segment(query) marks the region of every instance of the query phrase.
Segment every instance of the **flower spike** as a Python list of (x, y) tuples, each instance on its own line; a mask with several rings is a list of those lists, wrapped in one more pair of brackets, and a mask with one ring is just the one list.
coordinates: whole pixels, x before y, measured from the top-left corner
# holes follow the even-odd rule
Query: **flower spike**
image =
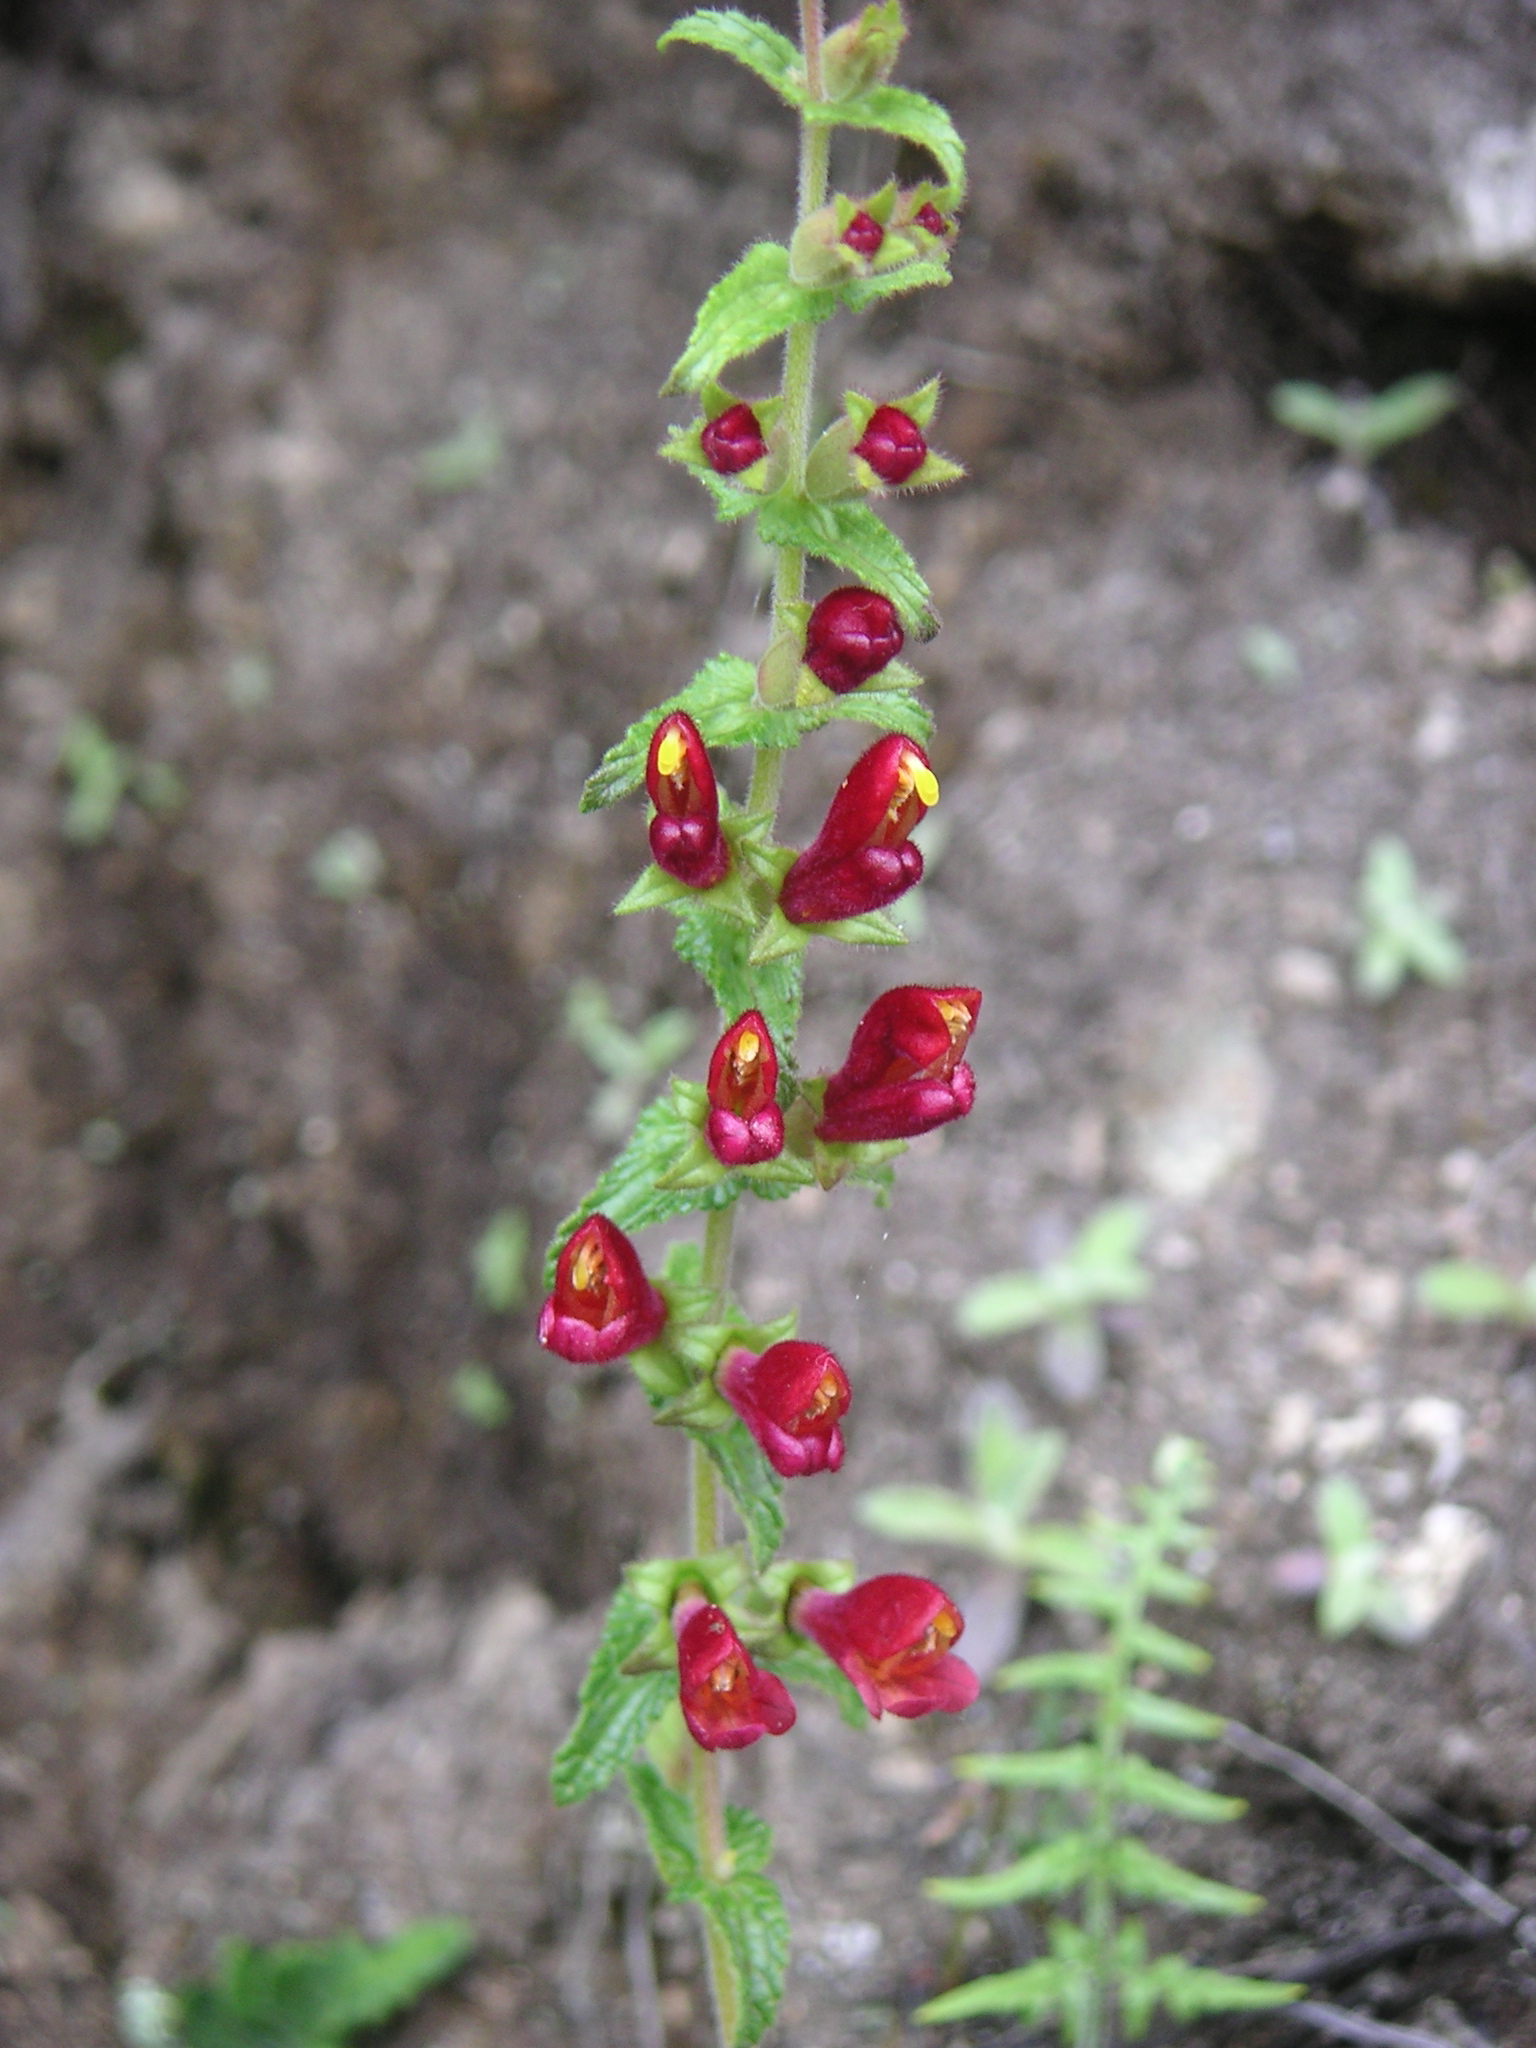
[(679, 1601), (671, 1616), (678, 1647), (679, 1701), (689, 1733), (700, 1747), (710, 1750), (745, 1748), (765, 1735), (783, 1735), (796, 1721), (796, 1709), (782, 1680), (757, 1668), (722, 1610), (696, 1595)]
[(813, 609), (806, 629), (804, 661), (820, 681), (836, 694), (844, 694), (880, 671), (901, 651), (905, 637), (893, 604), (881, 594), (858, 586), (844, 586), (823, 597)]
[(963, 1058), (980, 1011), (981, 992), (970, 987), (932, 988), (910, 985), (888, 990), (871, 1005), (856, 1028), (844, 1066), (827, 1080), (816, 1136), (826, 1142), (869, 1142), (913, 1137), (970, 1113), (975, 1093), (974, 1074)]
[(784, 1146), (784, 1122), (775, 1097), (778, 1078), (778, 1060), (769, 1029), (760, 1011), (745, 1012), (723, 1035), (711, 1055), (707, 1079), (709, 1108), (705, 1124), (706, 1141), (716, 1158), (729, 1167), (757, 1164), (778, 1157)]
[(922, 878), (922, 853), (909, 842), (908, 834), (939, 797), (938, 783), (920, 746), (899, 734), (883, 737), (856, 761), (833, 798), (818, 837), (791, 865), (780, 891), (779, 907), (790, 922), (800, 924), (837, 921), (885, 907)]
[(783, 1340), (756, 1356), (741, 1348), (729, 1353), (718, 1375), (718, 1390), (743, 1419), (776, 1473), (787, 1478), (840, 1469), (845, 1448), (839, 1424), (850, 1404), (850, 1388), (841, 1364), (825, 1347), (801, 1340)]
[(691, 888), (708, 889), (722, 880), (729, 866), (729, 850), (719, 824), (719, 797), (714, 773), (697, 726), (685, 712), (675, 711), (659, 722), (651, 739), (645, 774), (646, 789), (656, 813), (649, 824), (649, 848), (658, 867)]
[(812, 1638), (853, 1683), (870, 1714), (877, 1720), (886, 1712), (908, 1720), (934, 1711), (958, 1712), (973, 1704), (980, 1688), (972, 1667), (950, 1652), (964, 1629), (960, 1611), (935, 1583), (911, 1575), (889, 1574), (870, 1579), (839, 1596), (814, 1587), (797, 1595), (790, 1608), (791, 1627)]
[(574, 1231), (559, 1254), (553, 1291), (542, 1306), (538, 1324), (539, 1342), (557, 1355), (577, 1364), (607, 1363), (656, 1340), (668, 1315), (664, 1300), (647, 1279), (632, 1243), (605, 1215), (593, 1214)]

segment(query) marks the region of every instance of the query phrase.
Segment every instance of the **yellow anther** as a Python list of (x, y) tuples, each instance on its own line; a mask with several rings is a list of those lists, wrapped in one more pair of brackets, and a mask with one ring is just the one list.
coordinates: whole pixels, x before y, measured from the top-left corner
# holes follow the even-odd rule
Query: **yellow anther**
[(968, 1005), (936, 997), (935, 1004), (952, 1040), (957, 1040), (968, 1032), (972, 1023), (972, 1015)]
[(918, 796), (925, 807), (931, 808), (939, 802), (939, 785), (937, 779), (929, 768), (920, 765), (915, 768), (913, 776), (913, 785)]
[(686, 757), (686, 746), (676, 729), (666, 732), (662, 738), (657, 751), (656, 763), (658, 771), (664, 778), (671, 779), (676, 776)]
[(757, 1062), (761, 1053), (761, 1039), (754, 1030), (748, 1029), (743, 1031), (737, 1041), (735, 1052), (735, 1060), (739, 1066), (749, 1068)]
[(574, 1288), (580, 1293), (590, 1293), (603, 1284), (605, 1277), (605, 1260), (600, 1245), (593, 1239), (583, 1244), (578, 1250), (572, 1263), (571, 1276)]

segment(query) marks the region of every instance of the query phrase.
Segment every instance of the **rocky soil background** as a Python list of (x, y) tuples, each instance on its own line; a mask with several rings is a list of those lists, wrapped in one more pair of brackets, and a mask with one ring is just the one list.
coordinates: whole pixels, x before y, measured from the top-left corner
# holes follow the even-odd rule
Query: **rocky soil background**
[[(526, 1325), (476, 1310), (467, 1257), (498, 1205), (552, 1225), (603, 1160), (585, 1119), (597, 1078), (561, 1024), (571, 980), (596, 975), (628, 1023), (678, 1001), (708, 1019), (652, 920), (605, 920), (644, 843), (639, 811), (577, 816), (580, 779), (609, 738), (717, 646), (758, 647), (760, 566), (651, 455), (669, 412), (653, 395), (701, 293), (751, 235), (785, 226), (793, 138), (753, 85), (699, 54), (654, 55), (666, 8), (502, 0), (12, 0), (0, 13), (0, 930), (3, 1381), (0, 1385), (0, 2034), (24, 2048), (98, 2048), (121, 1976), (200, 1971), (226, 1932), (266, 1939), (461, 1910), (482, 1930), (480, 1959), (390, 2037), (413, 2048), (627, 2048), (644, 1865), (616, 1806), (556, 1818), (542, 1779), (603, 1597), (624, 1558), (676, 1541), (678, 1460), (619, 1377), (551, 1370)], [(1535, 1908), (1536, 1362), (1510, 1335), (1455, 1333), (1412, 1310), (1413, 1275), (1448, 1252), (1524, 1269), (1534, 1255), (1536, 630), (1520, 600), (1483, 595), (1493, 548), (1536, 556), (1536, 13), (1526, 0), (1274, 0), (1237, 11), (1214, 0), (931, 0), (918, 8), (908, 74), (950, 103), (974, 150), (975, 191), (951, 291), (832, 339), (830, 373), (888, 392), (944, 370), (943, 444), (971, 465), (967, 486), (902, 518), (951, 623), (930, 652), (946, 826), (909, 975), (985, 989), (974, 1118), (916, 1147), (891, 1210), (806, 1196), (746, 1228), (746, 1298), (835, 1345), (858, 1389), (846, 1478), (795, 1497), (792, 1537), (911, 1567), (853, 1526), (853, 1494), (880, 1479), (952, 1479), (974, 1388), (999, 1375), (1073, 1440), (1063, 1500), (1109, 1499), (1170, 1427), (1203, 1436), (1221, 1468), (1211, 1701), (1328, 1763)], [(903, 2015), (937, 1979), (952, 1929), (916, 1890), (975, 1841), (943, 1755), (1011, 1737), (1011, 1709), (854, 1739), (809, 1705), (797, 1734), (743, 1762), (775, 1820), (798, 1944), (783, 2040), (917, 2042)], [(1482, 1559), (1422, 1648), (1323, 1643), (1269, 1567), (1308, 1535), (1314, 1477), (1350, 1469), (1399, 1538), (1444, 1499), (1481, 1516)], [(1070, 1411), (1041, 1382), (1030, 1345), (961, 1345), (952, 1303), (971, 1280), (1044, 1254), (1112, 1192), (1152, 1201), (1154, 1295), (1115, 1327), (1110, 1384)], [(1200, 1853), (1272, 1902), (1222, 1953), (1292, 1952), (1374, 1934), (1444, 1900), (1289, 1785), (1230, 1765), (1251, 1816)], [(1461, 413), (1383, 469), (1392, 516), (1352, 551), (1262, 400), (1280, 374), (1383, 382), (1428, 367), (1463, 378)], [(1347, 990), (1362, 850), (1387, 829), (1455, 896), (1471, 979), (1367, 1010)], [(1398, 1959), (1352, 1987), (1361, 2008), (1466, 2043), (1532, 2041), (1530, 1960), (1502, 1938)], [(186, 786), (170, 814), (126, 798), (104, 844), (66, 842), (58, 747), (80, 713)], [(831, 1063), (886, 961), (815, 962), (805, 1054)], [(703, 2041), (693, 1930), (664, 1911), (656, 1957), (668, 2041)], [(340, 829), (371, 833), (383, 871), (351, 905), (316, 892), (312, 857)], [(808, 831), (848, 747), (797, 756), (788, 822)], [(477, 1429), (449, 1392), (470, 1357), (504, 1383), (511, 1419)], [(435, 489), (421, 454), (461, 433), (492, 452), (467, 488)], [(1239, 657), (1254, 624), (1291, 637), (1299, 676), (1268, 689)], [(971, 1967), (1012, 1954), (1003, 1925), (966, 1934)], [(935, 1558), (981, 1616), (996, 1595)], [(1203, 2038), (1299, 2039), (1280, 2021)]]

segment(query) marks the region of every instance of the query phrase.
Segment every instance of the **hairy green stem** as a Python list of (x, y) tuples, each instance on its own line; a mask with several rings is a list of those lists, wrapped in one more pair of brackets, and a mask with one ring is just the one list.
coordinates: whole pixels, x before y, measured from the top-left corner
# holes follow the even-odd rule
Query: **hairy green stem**
[(1076, 2048), (1108, 2048), (1118, 2031), (1114, 2000), (1116, 1988), (1115, 1942), (1117, 1929), (1112, 1859), (1119, 1830), (1119, 1803), (1113, 1783), (1123, 1753), (1135, 1631), (1142, 1621), (1146, 1603), (1146, 1558), (1139, 1554), (1132, 1559), (1129, 1583), (1123, 1588), (1123, 1603), (1110, 1628), (1108, 1650), (1111, 1668), (1094, 1720), (1094, 1744), (1097, 1754), (1097, 1780), (1091, 1803), (1089, 1830), (1093, 1846), (1084, 1897), (1084, 1930), (1091, 1941), (1089, 1994)]

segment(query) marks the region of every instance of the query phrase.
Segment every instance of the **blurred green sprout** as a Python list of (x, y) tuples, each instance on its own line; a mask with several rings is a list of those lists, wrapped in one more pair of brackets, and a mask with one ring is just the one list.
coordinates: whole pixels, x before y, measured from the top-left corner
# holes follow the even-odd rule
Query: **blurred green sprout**
[(1242, 636), (1239, 651), (1243, 666), (1252, 677), (1267, 688), (1279, 690), (1291, 687), (1299, 680), (1302, 667), (1294, 644), (1284, 633), (1269, 625), (1258, 624), (1249, 628)]
[(361, 827), (347, 826), (334, 831), (317, 849), (309, 862), (309, 878), (317, 893), (330, 900), (346, 904), (359, 902), (372, 893), (383, 879), (386, 863), (382, 849), (372, 833)]
[(1024, 1423), (1009, 1389), (994, 1388), (979, 1403), (970, 1434), (967, 1494), (935, 1485), (889, 1485), (867, 1491), (857, 1500), (856, 1511), (863, 1525), (894, 1540), (957, 1546), (1019, 1572), (1043, 1562), (1033, 1525), (1036, 1509), (1054, 1480), (1065, 1454), (1066, 1440), (1058, 1431), (1029, 1429)]
[(504, 1426), (511, 1418), (513, 1412), (511, 1400), (502, 1382), (489, 1368), (479, 1361), (468, 1361), (455, 1372), (449, 1385), (455, 1411), (476, 1427), (488, 1431)]
[(1495, 1268), (1476, 1261), (1440, 1261), (1421, 1272), (1415, 1289), (1419, 1305), (1434, 1314), (1451, 1321), (1505, 1323), (1521, 1329), (1536, 1327), (1536, 1266), (1532, 1266), (1520, 1279), (1514, 1281)]
[(1332, 1475), (1319, 1485), (1314, 1502), (1314, 1516), (1324, 1552), (1324, 1577), (1317, 1604), (1317, 1622), (1320, 1633), (1331, 1641), (1347, 1636), (1363, 1624), (1392, 1641), (1402, 1637), (1404, 1619), (1400, 1592), (1384, 1570), (1390, 1553), (1374, 1533), (1370, 1504), (1358, 1483), (1344, 1475)]
[(485, 483), (502, 462), (503, 440), (500, 424), (489, 414), (477, 413), (464, 420), (454, 434), (422, 452), (417, 461), (417, 476), (422, 487), (431, 492), (446, 495), (474, 489)]
[(573, 983), (567, 994), (565, 1017), (566, 1033), (605, 1078), (588, 1109), (588, 1121), (594, 1135), (609, 1141), (626, 1133), (651, 1086), (691, 1044), (697, 1029), (695, 1017), (676, 1007), (656, 1012), (633, 1034), (617, 1023), (607, 991), (595, 980), (583, 978)]
[(168, 817), (185, 805), (187, 792), (180, 774), (168, 762), (140, 761), (132, 749), (111, 739), (95, 718), (82, 714), (69, 721), (59, 742), (58, 765), (68, 787), (61, 823), (64, 837), (74, 845), (97, 846), (112, 834), (122, 802), (131, 795), (154, 816)]
[(1354, 978), (1357, 991), (1368, 1002), (1382, 1002), (1396, 994), (1411, 973), (1441, 988), (1457, 987), (1466, 979), (1466, 953), (1447, 922), (1448, 899), (1443, 892), (1422, 888), (1411, 852), (1396, 835), (1380, 835), (1368, 846), (1358, 894), (1358, 906), (1362, 929), (1355, 962)]
[(505, 1315), (522, 1304), (526, 1297), (526, 1267), (530, 1241), (528, 1219), (522, 1210), (508, 1207), (495, 1211), (473, 1249), (472, 1258), (475, 1297), (480, 1306), (494, 1314)]
[(1038, 1270), (999, 1273), (968, 1291), (957, 1306), (956, 1325), (963, 1336), (987, 1340), (1034, 1328), (1042, 1331), (1040, 1366), (1048, 1385), (1066, 1400), (1089, 1399), (1102, 1385), (1106, 1363), (1106, 1344), (1100, 1312), (1109, 1305), (1138, 1302), (1148, 1294), (1152, 1281), (1139, 1255), (1151, 1220), (1143, 1204), (1120, 1200), (1100, 1206), (1062, 1256)]
[(1402, 379), (1378, 394), (1337, 393), (1310, 381), (1281, 382), (1270, 395), (1270, 411), (1280, 424), (1330, 445), (1344, 461), (1362, 469), (1396, 446), (1430, 431), (1460, 404), (1462, 393), (1455, 379), (1442, 373), (1426, 373)]

